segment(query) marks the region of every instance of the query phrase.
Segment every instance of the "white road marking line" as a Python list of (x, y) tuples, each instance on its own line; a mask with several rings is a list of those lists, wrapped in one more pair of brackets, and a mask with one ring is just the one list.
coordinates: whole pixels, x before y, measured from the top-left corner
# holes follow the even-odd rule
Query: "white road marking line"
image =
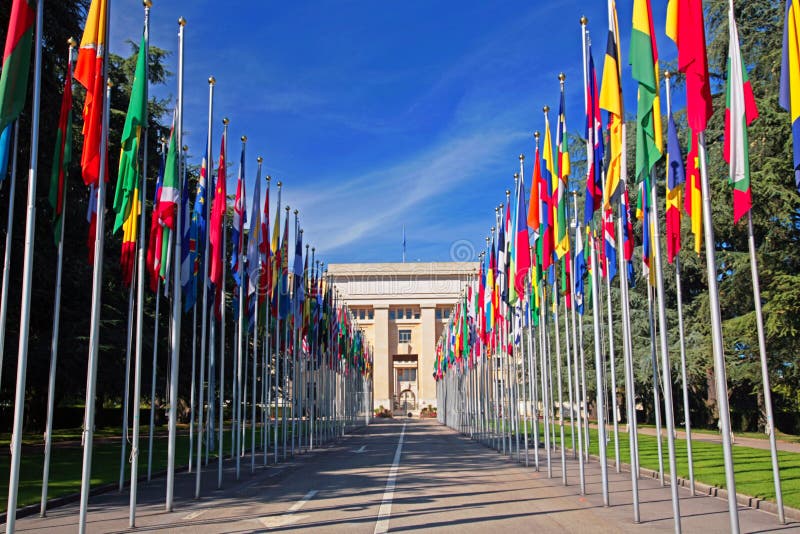
[(208, 510), (202, 509), (204, 510), (199, 510), (192, 512), (188, 514), (183, 517), (183, 520), (190, 520), (195, 519), (207, 511)]
[(295, 513), (304, 507), (306, 503), (310, 500), (317, 494), (318, 490), (310, 490), (303, 498), (292, 505), (285, 514), (278, 516), (271, 516), (259, 518), (259, 520), (266, 528), (277, 528), (290, 525), (308, 517), (307, 515), (296, 515)]
[(397, 473), (401, 456), (406, 424), (404, 422), (401, 432), (391, 468), (390, 469), (382, 502), (379, 510), (378, 519), (374, 531), (375, 534), (383, 534), (389, 532), (389, 521), (391, 513), (392, 502), (395, 490)]
[(366, 446), (367, 445), (362, 445), (358, 450), (352, 451), (355, 453), (361, 453), (365, 452)]

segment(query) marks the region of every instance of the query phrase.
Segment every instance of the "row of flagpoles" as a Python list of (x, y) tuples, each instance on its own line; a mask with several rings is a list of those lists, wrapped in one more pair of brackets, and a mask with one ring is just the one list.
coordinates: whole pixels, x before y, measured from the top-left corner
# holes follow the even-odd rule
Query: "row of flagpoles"
[[(146, 177), (148, 166), (148, 68), (150, 1), (145, 0), (143, 32), (121, 144), (120, 164), (113, 202), (114, 232), (123, 231), (121, 261), (123, 284), (129, 288), (128, 322), (119, 488), (124, 489), (128, 442), (131, 360), (133, 356), (132, 430), (130, 458), (130, 526), (135, 526), (139, 469), (140, 417), (139, 403), (142, 398), (145, 284), (156, 294), (150, 409), (147, 479), (151, 477), (161, 294), (171, 299), (166, 509), (173, 510), (181, 348), (183, 314), (192, 313), (192, 350), (189, 440), (189, 470), (195, 469), (195, 497), (200, 497), (202, 466), (209, 464), (209, 451), (218, 451), (218, 488), (223, 484), (225, 387), (227, 303), (227, 258), (234, 283), (231, 309), (236, 324), (231, 385), (230, 457), (235, 459), (236, 479), (241, 475), (241, 460), (249, 453), (251, 473), (259, 453), (265, 466), (270, 453), (275, 462), (342, 435), (346, 428), (370, 421), (372, 352), (352, 314), (327, 279), (325, 267), (304, 242), (297, 209), (293, 215), (293, 265), (289, 266), (290, 206), (286, 206), (281, 236), (281, 185), (280, 181), (270, 244), (270, 177), (266, 176), (267, 192), (261, 205), (262, 159), (258, 158), (253, 201), (248, 215), (245, 185), (246, 139), (243, 135), (233, 215), (228, 218), (227, 175), (228, 122), (225, 118), (215, 181), (212, 153), (214, 78), (209, 78), (208, 136), (193, 204), (190, 195), (183, 131), (185, 19), (179, 19), (178, 96), (169, 139), (161, 139), (160, 166), (147, 240)], [(93, 263), (91, 324), (86, 392), (79, 530), (85, 532), (91, 475), (104, 256), (109, 106), (108, 45), (110, 3), (106, 0), (92, 0), (75, 67), (75, 79), (86, 88), (83, 122), (82, 176), (89, 189), (89, 252)], [(31, 48), (35, 50), (31, 148), (18, 367), (6, 530), (14, 532), (19, 481), (29, 326), (41, 76), (43, 0), (14, 0), (0, 81), (0, 145), (6, 146), (14, 123), (8, 238), (6, 244), (0, 317), (4, 339), (17, 156), (18, 118), (25, 104)], [(46, 513), (55, 396), (67, 176), (72, 159), (72, 73), (75, 43), (71, 39), (50, 191), (58, 259), (48, 398), (41, 513)], [(198, 305), (200, 309), (200, 341), (197, 337)], [(250, 425), (249, 448), (245, 431)]]
[[(667, 261), (675, 266), (682, 399), (691, 492), (695, 488), (680, 278), (681, 208), (690, 216), (696, 254), (704, 240), (719, 424), (722, 439), (731, 532), (739, 531), (726, 378), (704, 134), (712, 109), (701, 1), (670, 0), (667, 7), (667, 34), (678, 45), (678, 68), (685, 75), (690, 147), (685, 166), (671, 109), (670, 72), (666, 73), (667, 146), (664, 152), (658, 60), (650, 0), (634, 0), (630, 59), (632, 74), (638, 83), (635, 184), (628, 185), (619, 29), (615, 1), (608, 0), (608, 40), (600, 88), (598, 84), (585, 17), (581, 19), (587, 162), (583, 220), (578, 219), (577, 192), (568, 188), (571, 171), (566, 132), (565, 75), (559, 75), (561, 100), (554, 149), (548, 107), (544, 107), (544, 140), (537, 131), (531, 195), (525, 193), (523, 155), (513, 193), (506, 191), (506, 205), (500, 205), (477, 272), (437, 344), (436, 369), (439, 420), (498, 450), (529, 462), (529, 445), (533, 447), (535, 466), (539, 469), (539, 422), (541, 417), (548, 475), (552, 476), (551, 451), (560, 450), (561, 481), (567, 485), (565, 409), (572, 429), (571, 450), (578, 463), (581, 492), (585, 492), (584, 462), (588, 461), (589, 437), (588, 405), (595, 405), (604, 504), (609, 505), (607, 453), (609, 413), (613, 430), (615, 466), (620, 469), (618, 392), (624, 392), (624, 412), (628, 423), (634, 522), (640, 521), (638, 483), (639, 465), (633, 345), (631, 333), (629, 288), (635, 281), (633, 262), (634, 240), (629, 192), (637, 195), (636, 217), (642, 221), (642, 269), (647, 285), (651, 364), (661, 484), (669, 477), (676, 533), (680, 527), (672, 369), (666, 311), (661, 239), (666, 238)], [(784, 517), (752, 221), (747, 127), (758, 115), (740, 50), (733, 0), (729, 1), (729, 40), (725, 148), (733, 194), (734, 223), (746, 215), (767, 424), (779, 521)], [(794, 125), (800, 122), (800, 58), (796, 36), (800, 16), (792, 0), (787, 1), (781, 102), (791, 112)], [(596, 399), (586, 397), (584, 319), (592, 322)], [(666, 157), (666, 228), (659, 225), (656, 162)], [(668, 471), (665, 477), (662, 449), (662, 419), (666, 424)], [(619, 297), (612, 297), (611, 281), (619, 274)], [(620, 353), (625, 384), (616, 382)], [(615, 327), (623, 344), (615, 348)], [(600, 110), (606, 110), (607, 129)], [(795, 168), (800, 169), (796, 148)], [(568, 399), (563, 398), (565, 381)]]

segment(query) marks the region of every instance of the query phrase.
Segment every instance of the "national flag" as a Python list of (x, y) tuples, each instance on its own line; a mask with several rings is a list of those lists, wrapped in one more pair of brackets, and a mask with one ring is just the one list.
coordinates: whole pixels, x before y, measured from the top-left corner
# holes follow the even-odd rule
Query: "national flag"
[(2, 69), (0, 73), (0, 131), (5, 130), (22, 112), (27, 96), (27, 89), (34, 38), (34, 26), (36, 15), (37, 4), (36, 0), (13, 0), (9, 21), (3, 57)]
[(726, 101), (724, 158), (729, 165), (729, 179), (733, 187), (733, 217), (735, 223), (750, 210), (752, 203), (749, 163), (749, 148), (747, 128), (758, 116), (758, 112), (746, 69), (742, 61), (737, 27), (732, 6), (729, 7), (729, 44)]
[(87, 212), (87, 221), (89, 225), (87, 238), (88, 262), (91, 266), (94, 262), (95, 247), (97, 226), (96, 227), (97, 211), (97, 196), (98, 192), (97, 188), (94, 184), (90, 184), (89, 188)]
[(243, 256), (245, 252), (244, 243), (244, 227), (247, 222), (246, 203), (245, 170), (245, 146), (243, 142), (242, 147), (236, 193), (233, 210), (233, 215), (231, 229), (231, 258), (230, 262), (232, 275), (234, 280), (237, 285), (241, 285), (242, 281), (241, 276), (244, 271), (242, 264), (244, 260)]
[(695, 244), (694, 249), (697, 254), (700, 254), (703, 236), (702, 205), (702, 200), (698, 137), (695, 133), (690, 130), (689, 149), (687, 158), (685, 196), (684, 197), (684, 209), (691, 221), (691, 230), (695, 239)]
[(175, 127), (177, 116), (177, 110), (175, 111), (166, 158), (163, 181), (159, 201), (156, 209), (162, 229), (162, 248), (160, 270), (161, 279), (166, 279), (170, 268), (172, 259), (169, 250), (173, 239), (172, 232), (178, 231), (176, 224), (178, 213), (179, 188), (181, 184), (179, 173), (179, 154), (180, 148), (177, 144), (177, 137)]
[(713, 111), (708, 70), (705, 35), (705, 30), (702, 0), (669, 0), (667, 11), (666, 33), (676, 43), (678, 50), (678, 69), (685, 74), (686, 92), (686, 111), (689, 127), (698, 134), (705, 130)]
[(780, 84), (779, 102), (782, 107), (790, 113), (793, 141), (793, 157), (796, 187), (800, 190), (800, 9), (796, 0), (786, 0)]
[(259, 248), (262, 238), (261, 212), (262, 208), (260, 195), (262, 164), (259, 160), (254, 187), (249, 230), (248, 235), (246, 270), (248, 283), (247, 292), (247, 312), (249, 329), (253, 328), (255, 321), (255, 311), (258, 301), (257, 292), (262, 270), (261, 255)]
[(275, 219), (270, 247), (272, 257), (270, 270), (271, 272), (271, 285), (268, 293), (271, 303), (272, 313), (274, 317), (278, 317), (278, 296), (280, 289), (280, 280), (282, 259), (281, 258), (280, 235), (281, 190), (279, 187), (278, 192), (278, 196), (275, 214)]
[[(54, 238), (57, 245), (60, 241), (62, 236), (62, 226), (65, 192), (65, 180), (68, 173), (72, 157), (72, 61), (68, 61), (64, 84), (64, 89), (61, 106), (53, 161), (49, 194), (49, 203), (53, 210), (53, 222)], [(5, 169), (0, 169), (0, 181), (4, 178), (6, 173)], [(4, 137), (10, 130), (10, 124), (3, 132)], [(4, 144), (4, 140), (0, 140), (0, 145)]]
[(667, 164), (666, 209), (666, 237), (667, 259), (671, 264), (680, 251), (681, 245), (681, 206), (682, 186), (685, 182), (685, 173), (683, 161), (683, 156), (678, 139), (676, 126), (672, 113), (670, 113), (668, 119)]
[(180, 221), (181, 249), (181, 278), (182, 296), (184, 300), (184, 312), (188, 312), (194, 305), (196, 300), (196, 277), (194, 276), (197, 250), (197, 226), (196, 217), (190, 207), (189, 198), (189, 188), (188, 175), (184, 172), (182, 183), (181, 208), (182, 215)]
[(649, 278), (651, 265), (652, 249), (652, 232), (650, 209), (650, 198), (649, 194), (650, 188), (650, 179), (647, 175), (644, 180), (638, 184), (638, 192), (637, 219), (641, 221), (642, 227), (642, 252), (643, 274)]
[(604, 215), (604, 254), (606, 261), (606, 268), (608, 279), (613, 280), (616, 275), (618, 270), (617, 261), (617, 251), (615, 237), (615, 231), (613, 213), (611, 208), (605, 210)]
[(528, 226), (533, 230), (534, 238), (534, 242), (538, 239), (540, 228), (541, 195), (540, 194), (541, 175), (540, 154), (539, 143), (537, 134), (534, 160), (534, 164), (532, 174), (530, 198), (528, 206), (527, 221)]
[(558, 168), (558, 186), (553, 191), (557, 198), (554, 240), (556, 255), (560, 260), (569, 250), (569, 235), (567, 222), (568, 184), (568, 179), (571, 172), (567, 139), (566, 112), (564, 86), (562, 82), (557, 132)]
[(632, 219), (630, 213), (630, 207), (629, 196), (627, 188), (623, 188), (623, 193), (621, 197), (620, 214), (622, 218), (623, 236), (623, 257), (627, 265), (628, 278), (632, 288), (635, 283), (635, 274), (633, 266), (633, 259), (634, 245)]
[(142, 129), (147, 120), (147, 61), (149, 48), (146, 31), (141, 40), (134, 76), (128, 110), (122, 134), (120, 161), (113, 206), (116, 215), (113, 232), (123, 228), (123, 236), (120, 260), (123, 284), (126, 288), (130, 285), (136, 256), (136, 245), (138, 234), (138, 223), (141, 207), (140, 185), (142, 174), (139, 152)]
[(11, 132), (12, 126), (9, 124), (0, 134), (0, 185), (4, 181), (8, 173), (8, 164), (11, 148), (10, 144), (11, 138)]
[(288, 317), (290, 300), (288, 281), (288, 261), (289, 233), (288, 229), (289, 217), (289, 211), (287, 209), (285, 215), (283, 234), (280, 250), (280, 260), (279, 267), (280, 279), (277, 303), (278, 313), (278, 318), (282, 320)]
[(486, 270), (486, 282), (484, 304), (484, 313), (486, 317), (486, 330), (487, 334), (493, 332), (495, 320), (494, 306), (495, 284), (495, 278), (496, 264), (494, 238), (492, 238), (491, 248), (488, 252), (487, 258), (488, 266)]
[(575, 264), (574, 287), (576, 311), (583, 316), (585, 309), (585, 277), (588, 270), (583, 238), (583, 230), (576, 231), (576, 245)]
[(610, 155), (605, 183), (603, 187), (604, 208), (609, 208), (616, 200), (621, 191), (620, 184), (626, 179), (625, 172), (626, 164), (624, 155), (625, 151), (625, 145), (624, 106), (621, 87), (621, 76), (619, 28), (615, 0), (608, 0), (609, 31), (603, 72), (602, 85), (599, 97), (599, 106), (608, 112), (608, 124)]
[(261, 221), (261, 231), (259, 235), (259, 240), (258, 249), (259, 247), (260, 274), (258, 290), (258, 299), (259, 303), (263, 303), (268, 295), (271, 287), (271, 262), (269, 246), (269, 216), (270, 178), (268, 175), (267, 180), (267, 188), (265, 196)]
[(209, 279), (215, 289), (215, 315), (218, 321), (221, 317), (221, 301), (224, 264), (224, 256), (225, 218), (227, 207), (226, 180), (227, 176), (225, 156), (227, 132), (223, 132), (220, 151), (218, 170), (218, 175), (216, 181), (209, 228)]
[(542, 261), (542, 269), (546, 271), (553, 264), (554, 244), (553, 232), (554, 230), (555, 198), (553, 194), (554, 190), (553, 178), (555, 177), (555, 168), (552, 147), (552, 141), (548, 116), (545, 114), (545, 134), (543, 151), (542, 186), (541, 190), (543, 206), (546, 210), (541, 223), (544, 228), (540, 236), (542, 247), (541, 255)]
[[(495, 280), (497, 295), (498, 310), (500, 310), (499, 304), (506, 301), (507, 291), (507, 272), (506, 235), (504, 220), (501, 219), (498, 229), (497, 254), (497, 259), (496, 276)], [(502, 311), (495, 320), (503, 321), (503, 314)]]
[(586, 137), (592, 150), (587, 151), (588, 160), (587, 164), (588, 170), (586, 186), (584, 218), (584, 225), (591, 224), (595, 210), (600, 210), (603, 203), (603, 180), (604, 148), (602, 122), (599, 104), (596, 72), (592, 55), (591, 45), (588, 45), (588, 86), (586, 92), (587, 97), (586, 108)]
[(524, 298), (525, 294), (526, 278), (530, 270), (531, 265), (530, 244), (527, 221), (526, 220), (527, 212), (525, 200), (525, 194), (524, 177), (520, 175), (516, 196), (517, 202), (515, 212), (515, 223), (516, 231), (514, 253), (515, 251), (514, 264), (515, 268), (514, 279), (514, 286), (517, 295)]
[(304, 276), (303, 257), (303, 243), (302, 238), (303, 232), (296, 229), (295, 236), (295, 245), (293, 266), (292, 270), (293, 278), (293, 303), (295, 323), (297, 326), (301, 319), (301, 315), (305, 298), (303, 283)]
[(148, 243), (147, 256), (147, 271), (150, 276), (150, 287), (153, 292), (157, 291), (160, 278), (160, 269), (162, 249), (162, 240), (163, 236), (162, 229), (157, 208), (161, 194), (165, 164), (165, 154), (161, 154), (160, 165), (154, 195), (153, 208), (151, 216), (151, 223)]
[(636, 180), (642, 181), (662, 155), (663, 146), (658, 75), (658, 57), (650, 4), (650, 0), (633, 0), (633, 23), (629, 56), (633, 76), (638, 82), (638, 97), (636, 143)]
[(202, 156), (198, 180), (196, 186), (196, 190), (193, 208), (197, 230), (197, 260), (198, 264), (201, 262), (205, 252), (205, 243), (207, 227), (208, 212), (208, 180), (209, 176), (208, 169), (208, 156), (209, 148), (207, 143)]
[(109, 0), (92, 0), (87, 16), (84, 32), (81, 42), (74, 76), (76, 81), (86, 88), (86, 94), (83, 112), (83, 129), (84, 141), (81, 161), (82, 173), (85, 184), (96, 184), (99, 179), (100, 169), (100, 154), (102, 130), (102, 122), (106, 85), (104, 64), (107, 53), (107, 13)]

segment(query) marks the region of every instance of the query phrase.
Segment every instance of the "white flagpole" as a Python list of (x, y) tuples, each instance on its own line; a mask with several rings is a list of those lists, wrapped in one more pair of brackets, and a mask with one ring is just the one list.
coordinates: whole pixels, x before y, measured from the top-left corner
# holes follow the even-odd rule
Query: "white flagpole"
[[(620, 474), (620, 455), (619, 438), (618, 415), (616, 374), (615, 357), (615, 352), (612, 305), (611, 296), (610, 263), (606, 255), (606, 287), (607, 297), (606, 301), (607, 307), (608, 334), (609, 342), (609, 356), (611, 387), (611, 415), (613, 419), (614, 442), (615, 454), (615, 471)], [(605, 222), (603, 225), (603, 239), (601, 243), (604, 247), (605, 233)], [(613, 224), (613, 214), (609, 213), (612, 218), (612, 226)]]
[[(55, 391), (55, 382), (57, 367), (58, 344), (59, 340), (60, 312), (63, 266), (63, 251), (66, 211), (64, 208), (61, 215), (61, 231), (59, 236), (58, 247), (56, 286), (54, 309), (53, 331), (51, 345), (51, 355), (48, 386), (47, 417), (45, 433), (45, 444), (41, 500), (40, 505), (40, 517), (45, 517), (46, 513), (52, 439), (52, 428), (54, 413)], [(71, 37), (68, 41), (69, 46), (68, 57), (68, 69), (72, 68), (74, 50), (77, 42)], [(66, 207), (66, 187), (63, 187), (62, 206)], [(10, 202), (13, 202), (13, 190), (12, 188)], [(9, 215), (13, 215), (13, 209), (10, 209)], [(13, 155), (16, 157), (16, 147)], [(9, 226), (9, 236), (11, 235)]]
[(0, 380), (2, 376), (2, 365), (4, 354), (8, 297), (8, 288), (11, 265), (11, 248), (13, 244), (13, 231), (14, 205), (18, 156), (19, 120), (14, 120), (14, 138), (9, 190), (9, 197), (6, 238), (4, 257), (2, 281), (2, 294), (0, 302)]
[[(577, 269), (577, 254), (583, 254), (583, 250), (576, 249), (573, 258), (573, 262), (572, 266), (573, 276), (570, 286), (570, 290), (572, 295), (572, 336), (573, 350), (574, 374), (570, 375), (569, 380), (574, 383), (575, 393), (577, 401), (577, 420), (579, 475), (581, 494), (585, 494), (586, 490), (585, 477), (583, 433), (582, 425), (581, 404), (581, 391), (579, 385), (579, 352), (577, 330), (577, 321), (576, 314), (577, 303), (575, 290), (577, 279), (580, 274)], [(573, 203), (575, 238), (576, 247), (579, 242), (577, 233), (581, 231), (578, 221), (577, 191), (572, 192)], [(585, 295), (580, 296), (584, 299)], [(585, 407), (585, 398), (583, 398)]]
[[(140, 423), (141, 375), (144, 317), (145, 258), (146, 252), (145, 238), (146, 210), (144, 201), (147, 197), (148, 143), (149, 119), (145, 118), (143, 129), (143, 157), (141, 195), (141, 207), (137, 267), (137, 302), (135, 372), (133, 397), (135, 404), (133, 415), (133, 438), (131, 448), (131, 480), (129, 512), (129, 524), (131, 528), (135, 527), (135, 519), (138, 491), (139, 442), (140, 436)], [(144, 4), (145, 16), (145, 40), (146, 46), (149, 51), (149, 17), (152, 4), (151, 0), (146, 0)], [(145, 87), (145, 102), (148, 102), (148, 83)], [(146, 78), (150, 66), (146, 65)]]
[[(218, 446), (218, 488), (222, 488), (223, 465), (224, 453), (223, 455), (224, 435), (224, 378), (226, 343), (225, 339), (226, 327), (226, 292), (227, 270), (224, 266), (227, 257), (226, 212), (222, 215), (222, 233), (221, 237), (222, 243), (223, 266), (222, 273), (221, 310), (220, 338), (219, 401), (219, 406), (220, 414), (219, 419)], [(227, 127), (229, 123), (227, 118), (223, 120), (225, 128), (225, 151), (224, 158), (226, 163), (225, 172), (223, 179), (227, 181), (228, 144), (227, 139)], [(213, 406), (211, 400), (213, 391), (210, 389), (209, 398), (209, 407)], [(211, 363), (214, 364), (214, 353), (212, 353)], [(208, 449), (205, 454), (208, 455)]]
[[(23, 274), (22, 299), (20, 317), (20, 331), (14, 421), (11, 443), (11, 463), (7, 512), (7, 532), (14, 532), (18, 491), (25, 395), (25, 389), (27, 365), (33, 260), (36, 213), (35, 209), (38, 153), (41, 81), (43, 0), (37, 1), (36, 31), (34, 39), (35, 47), (35, 54), (30, 165), (28, 195)], [(13, 214), (13, 210), (8, 213), (10, 218)], [(16, 159), (16, 149), (13, 155)]]
[[(171, 334), (171, 357), (169, 390), (170, 394), (167, 469), (167, 486), (165, 504), (166, 512), (173, 512), (174, 498), (175, 461), (177, 426), (178, 385), (179, 371), (181, 322), (182, 309), (181, 262), (182, 234), (180, 230), (182, 222), (181, 198), (183, 193), (182, 186), (177, 186), (175, 226), (174, 231), (169, 234), (174, 236), (174, 257)], [(184, 164), (180, 151), (182, 145), (183, 113), (184, 32), (186, 21), (182, 16), (178, 21), (179, 27), (178, 99), (177, 141), (179, 177)]]
[(130, 389), (130, 364), (133, 339), (134, 289), (136, 284), (131, 283), (129, 288), (128, 303), (128, 318), (127, 331), (126, 352), (124, 374), (125, 372), (121, 435), (120, 459), (119, 472), (119, 486), (118, 491), (122, 492), (124, 486), (126, 459), (128, 436), (128, 420)]
[(151, 380), (150, 411), (149, 428), (148, 457), (147, 478), (148, 482), (151, 481), (155, 417), (155, 405), (156, 389), (157, 367), (158, 343), (159, 339), (158, 332), (159, 331), (161, 290), (161, 281), (158, 277), (156, 292), (156, 306), (154, 324), (153, 349)]
[[(87, 376), (86, 401), (86, 410), (84, 424), (84, 444), (79, 521), (79, 533), (84, 534), (86, 530), (86, 521), (91, 475), (92, 449), (93, 444), (97, 369), (99, 349), (100, 321), (103, 271), (104, 233), (106, 185), (107, 143), (111, 83), (107, 80), (102, 120), (102, 129), (100, 145), (100, 170), (97, 195), (96, 235), (95, 240), (91, 325), (89, 358)], [(104, 64), (104, 79), (108, 79), (107, 49)], [(106, 25), (110, 17), (110, 7), (106, 14)], [(9, 531), (13, 533), (13, 525), (8, 522)], [(13, 509), (9, 503), (9, 510)]]

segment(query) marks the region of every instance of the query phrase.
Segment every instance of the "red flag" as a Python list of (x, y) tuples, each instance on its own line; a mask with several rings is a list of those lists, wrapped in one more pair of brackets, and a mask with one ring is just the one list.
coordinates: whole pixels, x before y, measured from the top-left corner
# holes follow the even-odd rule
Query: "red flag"
[(215, 311), (217, 318), (221, 319), (221, 310), (220, 306), (222, 287), (222, 278), (224, 267), (223, 251), (224, 243), (224, 219), (227, 206), (226, 185), (226, 169), (225, 154), (226, 132), (222, 137), (218, 171), (212, 208), (209, 232), (209, 278), (216, 288)]

